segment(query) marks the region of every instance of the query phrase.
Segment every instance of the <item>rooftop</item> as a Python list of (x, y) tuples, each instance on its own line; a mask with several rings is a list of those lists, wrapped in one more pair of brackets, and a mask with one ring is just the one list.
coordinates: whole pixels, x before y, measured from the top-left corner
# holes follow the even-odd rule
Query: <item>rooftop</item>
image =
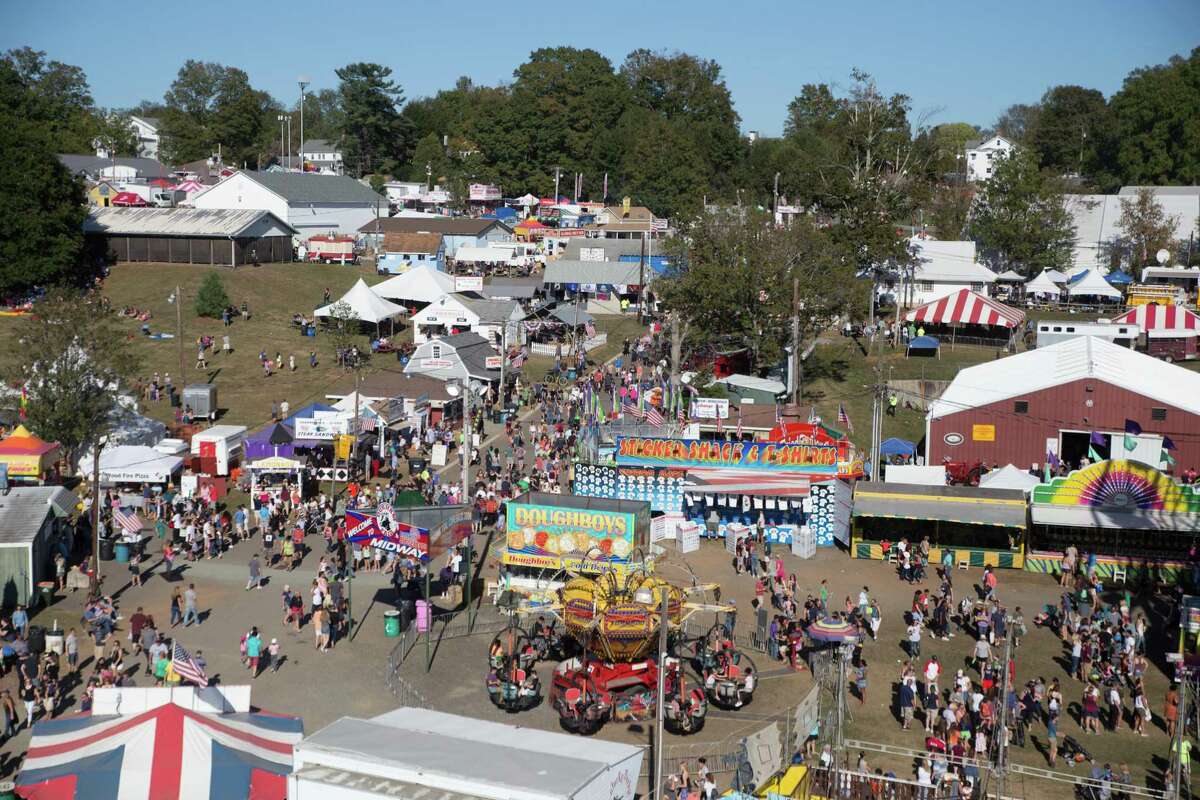
[(495, 219), (479, 219), (460, 217), (428, 216), (430, 217), (391, 217), (365, 223), (359, 230), (360, 233), (374, 233), (378, 231), (384, 233), (435, 233), (445, 235), (468, 236), (479, 236), (498, 226), (507, 232), (511, 232), (507, 226)]
[(386, 200), (368, 187), (347, 176), (325, 175), (311, 173), (283, 172), (243, 171), (243, 175), (293, 203), (367, 203), (382, 204)]
[(112, 207), (92, 210), (84, 221), (83, 229), (86, 234), (217, 237), (237, 238), (253, 229), (256, 235), (295, 235), (296, 230), (267, 211), (251, 209), (229, 209), (157, 208), (121, 208)]
[(383, 247), (384, 252), (391, 253), (407, 253), (436, 254), (441, 248), (443, 235), (439, 233), (401, 233), (389, 232), (384, 234)]
[(0, 545), (31, 542), (49, 513), (64, 516), (78, 504), (78, 498), (68, 490), (57, 486), (18, 487), (10, 487), (8, 492), (0, 496)]
[(135, 157), (102, 158), (92, 155), (59, 154), (58, 159), (74, 174), (97, 174), (101, 171), (114, 165), (127, 167), (131, 167), (144, 177), (166, 176), (171, 169), (156, 159)]

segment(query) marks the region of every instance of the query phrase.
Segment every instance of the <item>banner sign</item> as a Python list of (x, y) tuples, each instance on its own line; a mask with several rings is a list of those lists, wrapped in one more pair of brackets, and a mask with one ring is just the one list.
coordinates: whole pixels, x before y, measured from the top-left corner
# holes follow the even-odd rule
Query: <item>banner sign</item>
[(684, 489), (686, 474), (685, 470), (668, 468), (619, 467), (585, 464), (577, 464), (574, 473), (573, 491), (576, 495), (621, 500), (637, 500), (650, 502), (652, 511), (670, 513), (682, 512)]
[(482, 292), (484, 287), (484, 281), (482, 276), (456, 276), (454, 279), (454, 292), (468, 292), (473, 291), (478, 292)]
[(509, 502), (506, 509), (506, 547), (503, 560), (507, 564), (545, 568), (561, 568), (585, 571), (601, 571), (616, 565), (627, 565), (636, 546), (645, 544), (637, 541), (637, 515), (633, 513), (599, 510), (569, 508)]
[(691, 417), (699, 419), (728, 419), (730, 405), (728, 399), (718, 398), (696, 398), (691, 401)]
[(325, 417), (301, 418), (295, 419), (295, 438), (300, 439), (332, 441), (336, 435), (349, 433), (349, 419), (343, 416), (323, 416)]
[(346, 510), (346, 537), (348, 541), (388, 552), (394, 552), (399, 556), (425, 561), (429, 556), (429, 530), (395, 520), (391, 505), (384, 503), (374, 510), (368, 509)]
[(499, 355), (494, 356), (485, 356), (485, 369), (492, 370), (496, 370), (500, 369), (502, 365), (503, 357)]
[(644, 437), (617, 437), (616, 462), (622, 466), (666, 466), (680, 468), (734, 468), (748, 470), (839, 474), (838, 446), (834, 445), (685, 440)]

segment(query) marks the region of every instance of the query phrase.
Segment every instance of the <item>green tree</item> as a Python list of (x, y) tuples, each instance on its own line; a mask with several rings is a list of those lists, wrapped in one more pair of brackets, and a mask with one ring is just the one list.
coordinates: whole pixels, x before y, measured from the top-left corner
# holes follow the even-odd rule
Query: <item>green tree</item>
[(393, 173), (404, 158), (409, 145), (409, 128), (407, 120), (398, 112), (403, 102), (402, 88), (393, 81), (391, 69), (374, 63), (357, 62), (336, 70), (340, 82), (338, 91), (341, 109), (341, 139), (346, 167), (356, 177), (374, 172)]
[(3, 58), (38, 101), (39, 117), (54, 151), (58, 153), (87, 153), (92, 151), (96, 124), (94, 103), (85, 73), (81, 68), (54, 60), (47, 60), (45, 52), (24, 47), (8, 51)]
[(435, 182), (447, 172), (448, 160), (440, 136), (434, 132), (430, 132), (418, 141), (414, 150), (408, 170), (407, 180), (425, 182), (427, 177), (427, 168), (430, 170), (428, 174)]
[(1115, 123), (1114, 127), (1116, 171), (1122, 183), (1141, 185), (1195, 185), (1200, 183), (1200, 46), (1187, 57), (1173, 56), (1166, 65), (1136, 69), (1126, 79), (1121, 89), (1112, 97), (1110, 105)]
[(1124, 245), (1128, 248), (1130, 265), (1139, 266), (1154, 263), (1156, 253), (1161, 249), (1173, 250), (1178, 244), (1175, 235), (1181, 219), (1178, 215), (1168, 215), (1156, 199), (1153, 190), (1148, 187), (1140, 187), (1133, 199), (1120, 198), (1121, 213), (1117, 226), (1123, 233)]
[(933, 189), (926, 210), (925, 220), (933, 234), (940, 240), (962, 240), (966, 231), (971, 207), (974, 197), (974, 192), (970, 187), (954, 186), (938, 186)]
[[(341, 134), (342, 120), (340, 97), (336, 90), (327, 88), (314, 92), (306, 93), (304, 108), (304, 139), (320, 139), (337, 142)], [(299, 117), (293, 125), (295, 132), (299, 135)], [(299, 115), (299, 101), (297, 100), (293, 110)]]
[(203, 279), (195, 297), (194, 305), (195, 311), (198, 316), (218, 319), (226, 309), (230, 307), (231, 303), (225, 291), (219, 274), (215, 271), (209, 271)]
[(136, 132), (132, 125), (128, 114), (110, 111), (98, 114), (96, 118), (97, 126), (95, 141), (97, 148), (106, 152), (111, 156), (139, 156), (139, 144)]
[(86, 215), (82, 185), (62, 164), (56, 156), (57, 135), (49, 121), (54, 113), (27, 85), (10, 62), (0, 60), (0, 151), (5, 155), (0, 161), (0, 265), (0, 295), (81, 276), (79, 266), (83, 243), (82, 225)]
[(1097, 90), (1078, 86), (1063, 85), (1054, 87), (1047, 91), (1041, 101), (1038, 119), (1028, 138), (1030, 145), (1039, 152), (1041, 167), (1060, 175), (1073, 174), (1084, 176), (1095, 175), (1103, 169), (1102, 155), (1105, 151), (1111, 125), (1107, 103), (1102, 93)]
[(166, 159), (174, 164), (207, 158), (217, 152), (219, 145), (225, 161), (239, 166), (244, 163), (258, 165), (269, 150), (273, 132), (276, 128), (274, 115), (278, 107), (265, 92), (253, 89), (244, 70), (213, 63), (187, 60), (164, 96), (162, 147)]
[(683, 125), (671, 122), (641, 110), (627, 124), (637, 130), (627, 149), (621, 172), (621, 190), (661, 215), (673, 217), (686, 212), (698, 210), (706, 187), (706, 171), (703, 165), (703, 155), (699, 147), (687, 134)]
[(65, 449), (68, 464), (76, 464), (82, 448), (107, 432), (109, 417), (115, 405), (120, 383), (136, 373), (138, 362), (115, 315), (96, 292), (81, 296), (79, 289), (54, 288), (36, 303), (36, 313), (20, 319), (11, 335), (4, 337), (3, 378), (8, 385), (24, 387), (28, 398), (27, 415), (29, 427), (41, 437), (61, 443)]
[(965, 171), (965, 153), (968, 142), (981, 136), (978, 126), (963, 122), (937, 125), (927, 131), (923, 131), (917, 136), (915, 145), (921, 153), (921, 163), (925, 166), (926, 174), (934, 180), (954, 179)]
[(998, 118), (993, 127), (996, 133), (1006, 138), (1016, 144), (1026, 144), (1028, 136), (1036, 129), (1042, 109), (1040, 104), (1015, 104), (1008, 107)]
[(1069, 266), (1075, 239), (1074, 223), (1064, 205), (1062, 192), (1057, 178), (1039, 170), (1036, 153), (1023, 147), (998, 162), (992, 177), (982, 184), (971, 213), (969, 224), (970, 235), (978, 244), (982, 259), (997, 271), (1013, 269), (1030, 278), (1045, 269), (1062, 269)]

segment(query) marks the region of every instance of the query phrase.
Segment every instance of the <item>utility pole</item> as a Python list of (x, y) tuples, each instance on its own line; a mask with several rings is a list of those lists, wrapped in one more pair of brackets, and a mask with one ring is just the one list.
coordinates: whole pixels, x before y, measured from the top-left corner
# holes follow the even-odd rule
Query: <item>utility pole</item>
[(779, 183), (780, 173), (776, 172), (774, 176), (773, 201), (772, 210), (775, 224), (779, 224), (780, 220), (778, 208), (779, 202)]
[[(462, 498), (461, 503), (467, 508), (471, 507), (469, 471), (473, 441), (470, 377), (469, 374), (464, 380), (462, 386), (464, 414), (464, 446), (462, 450), (462, 463), (461, 474)], [(469, 630), (473, 628), (474, 616), (471, 592), (472, 586), (472, 568), (474, 528), (473, 524), (467, 538), (466, 577), (465, 593)]]
[(182, 407), (182, 394), (185, 382), (183, 336), (182, 313), (182, 299), (181, 286), (177, 284), (175, 291), (175, 304), (177, 312), (177, 329), (176, 334), (178, 354), (179, 368), (178, 376), (181, 407)]
[(645, 296), (646, 292), (645, 283), (646, 251), (646, 235), (642, 236), (641, 241), (639, 263), (639, 285), (638, 308), (638, 320), (639, 324), (644, 324), (645, 318)]
[(300, 171), (304, 172), (303, 157), (304, 129), (304, 110), (305, 90), (309, 82), (304, 76), (301, 76), (298, 81), (300, 89), (300, 154), (301, 158)]
[(556, 206), (559, 201), (559, 184), (561, 172), (560, 167), (555, 166), (555, 174), (554, 195), (553, 202)]
[(799, 277), (793, 278), (792, 339), (792, 356), (793, 402), (798, 408), (802, 400), (802, 359), (800, 351), (799, 318)]
[(1184, 794), (1182, 788), (1182, 750), (1190, 713), (1189, 704), (1191, 700), (1189, 693), (1193, 679), (1191, 675), (1181, 671), (1180, 678), (1180, 694), (1179, 711), (1176, 718), (1176, 727), (1171, 744), (1171, 763), (1173, 791), (1171, 797), (1175, 800), (1190, 796), (1190, 788), (1188, 793)]
[(838, 673), (836, 691), (835, 723), (833, 745), (833, 766), (832, 781), (828, 795), (833, 797), (840, 795), (840, 776), (842, 759), (846, 756), (844, 751), (845, 747), (844, 743), (846, 675), (846, 660), (844, 650), (846, 644), (842, 643), (837, 646), (834, 652), (838, 662)]
[(996, 800), (1003, 800), (1008, 766), (1007, 760), (1008, 742), (1007, 720), (1008, 714), (1008, 699), (1011, 689), (1010, 676), (1011, 672), (1010, 668), (1014, 630), (1010, 617), (1007, 621), (1002, 670), (1002, 687), (995, 746), (996, 755), (994, 769), (996, 777)]
[(96, 442), (93, 452), (93, 478), (91, 515), (92, 527), (92, 571), (90, 597), (99, 597), (100, 589), (99, 529), (100, 513), (99, 479), (100, 473), (99, 461), (100, 457), (100, 450), (104, 442), (105, 437), (101, 437)]
[(661, 597), (659, 624), (659, 639), (656, 720), (654, 748), (655, 763), (653, 777), (654, 783), (650, 796), (656, 800), (663, 800), (663, 770), (665, 691), (665, 682), (669, 619), (669, 594), (664, 588), (660, 593)]

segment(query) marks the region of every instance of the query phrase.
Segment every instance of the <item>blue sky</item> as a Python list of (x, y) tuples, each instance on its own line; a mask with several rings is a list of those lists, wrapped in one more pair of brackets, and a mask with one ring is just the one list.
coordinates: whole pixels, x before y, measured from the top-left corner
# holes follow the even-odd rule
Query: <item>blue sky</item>
[(616, 64), (635, 48), (684, 50), (720, 62), (745, 130), (779, 134), (787, 104), (807, 82), (844, 83), (855, 65), (875, 75), (883, 91), (909, 93), (916, 113), (935, 112), (931, 122), (967, 121), (987, 125), (1010, 103), (1035, 101), (1050, 85), (1076, 83), (1113, 93), (1132, 68), (1163, 62), (1200, 44), (1200, 3), (1195, 0), (1070, 0), (878, 3), (782, 1), (718, 2), (714, 0), (575, 3), (511, 3), (506, 13), (499, 2), (403, 0), (368, 0), (272, 3), (162, 0), (135, 4), (0, 0), (0, 49), (28, 45), (86, 70), (98, 104), (125, 107), (144, 99), (160, 99), (185, 58), (213, 61), (245, 68), (254, 84), (289, 104), (298, 97), (297, 75), (311, 75), (314, 88), (336, 86), (335, 68), (352, 61), (375, 61), (390, 66), (409, 98), (435, 93), (463, 74), (484, 85), (509, 80), (515, 67), (536, 47), (559, 45), (596, 48)]

